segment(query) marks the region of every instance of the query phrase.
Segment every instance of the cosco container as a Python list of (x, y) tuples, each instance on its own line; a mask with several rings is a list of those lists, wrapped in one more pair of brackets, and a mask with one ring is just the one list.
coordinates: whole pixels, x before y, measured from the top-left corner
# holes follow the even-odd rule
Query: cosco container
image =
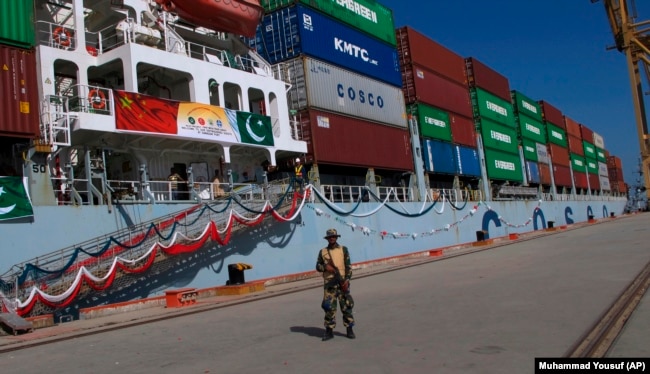
[(580, 127), (579, 123), (566, 116), (564, 116), (564, 118), (565, 128), (568, 135), (572, 135), (577, 138), (581, 139), (582, 136), (580, 131)]
[(607, 165), (606, 164), (602, 162), (598, 162), (598, 173), (599, 175), (609, 177)]
[(542, 185), (549, 186), (552, 184), (551, 175), (551, 171), (550, 166), (546, 163), (540, 163), (542, 162), (538, 163), (540, 174), (540, 181)]
[(595, 160), (597, 159), (596, 148), (591, 143), (584, 140), (583, 139), (583, 144), (584, 154), (587, 158)]
[(519, 114), (522, 114), (536, 121), (541, 123), (543, 121), (542, 112), (541, 106), (537, 102), (533, 100), (521, 93), (513, 90), (511, 93), (511, 99), (515, 112)]
[(34, 51), (0, 45), (0, 136), (6, 136), (26, 138), (33, 138), (39, 135), (39, 111), (38, 84), (36, 68), (36, 57)]
[(25, 49), (29, 49), (35, 46), (34, 5), (33, 0), (2, 0), (0, 3), (0, 45), (12, 46)]
[(537, 184), (541, 183), (539, 167), (538, 163), (537, 163), (533, 161), (526, 161), (525, 166), (526, 164), (526, 171), (527, 179), (529, 183)]
[(593, 144), (593, 131), (586, 126), (581, 124), (580, 127), (582, 138), (584, 140), (592, 144)]
[(488, 177), (495, 180), (503, 180), (519, 182), (523, 182), (523, 176), (521, 162), (519, 155), (512, 154), (490, 149), (485, 149), (485, 160)]
[(605, 148), (604, 141), (603, 137), (600, 135), (594, 132), (593, 135), (593, 144), (597, 147), (603, 149)]
[(445, 111), (425, 104), (414, 104), (409, 107), (409, 113), (413, 115), (417, 118), (421, 136), (424, 137), (448, 141), (452, 140), (449, 114)]
[(610, 182), (608, 178), (604, 176), (600, 176), (599, 179), (601, 190), (606, 191), (611, 191), (611, 186)]
[(301, 110), (311, 107), (322, 109), (403, 128), (407, 126), (404, 100), (401, 89), (363, 76), (315, 59), (306, 57), (296, 59), (286, 62), (292, 86), (288, 94), (289, 108), (293, 110)]
[(500, 98), (480, 88), (472, 88), (470, 92), (475, 118), (486, 118), (495, 122), (503, 124), (515, 128), (515, 123), (512, 104), (510, 102)]
[(248, 46), (253, 48), (268, 61), (273, 64), (297, 57), (303, 53), (307, 55), (336, 65), (393, 85), (398, 87), (402, 86), (401, 74), (398, 60), (397, 51), (394, 46), (390, 46), (342, 24), (312, 9), (299, 5), (295, 5), (264, 16), (262, 23), (258, 26), (255, 38), (248, 39)]
[(545, 121), (553, 124), (563, 129), (565, 125), (564, 121), (564, 117), (561, 111), (552, 105), (545, 101), (538, 101), (542, 109), (542, 114)]
[(267, 14), (277, 9), (295, 4), (299, 2), (307, 6), (311, 7), (361, 31), (393, 46), (396, 46), (395, 30), (392, 10), (375, 1), (371, 0), (337, 1), (325, 0), (261, 0), (260, 2)]
[(449, 174), (457, 174), (458, 170), (454, 153), (453, 144), (437, 140), (424, 139), (422, 143), (422, 155), (424, 160), (425, 170), (429, 172)]
[(409, 104), (416, 102), (420, 102), (468, 117), (473, 117), (473, 112), (468, 87), (448, 79), (423, 67), (413, 64), (402, 66), (403, 72), (403, 92), (406, 103)]
[(588, 177), (590, 186), (589, 186), (591, 190), (600, 190), (600, 176), (599, 176), (596, 174), (588, 174)]
[(567, 137), (568, 144), (568, 148), (571, 153), (574, 153), (581, 156), (584, 156), (584, 149), (582, 140), (580, 138), (573, 135), (568, 134)]
[(476, 140), (476, 136), (475, 125), (473, 119), (469, 118), (453, 113), (449, 113), (450, 115), (451, 129), (453, 142), (463, 145), (471, 147), (476, 148), (477, 145)]
[(517, 134), (515, 129), (490, 120), (486, 118), (483, 118), (478, 121), (484, 147), (513, 154), (518, 154), (518, 147)]
[(382, 125), (338, 114), (330, 113), (313, 109), (299, 113), (299, 121), (304, 133), (309, 135), (305, 140), (308, 144), (308, 151), (313, 157), (314, 162), (327, 164), (328, 163), (346, 166), (370, 167), (395, 170), (413, 170), (413, 162), (410, 139), (408, 130)]
[(562, 147), (566, 148), (568, 147), (568, 143), (565, 130), (561, 129), (561, 128), (550, 123), (547, 123), (546, 126), (549, 145), (551, 143), (556, 144)]
[(536, 142), (546, 144), (547, 142), (547, 134), (546, 129), (543, 123), (527, 116), (522, 114), (516, 115), (516, 121), (518, 125), (520, 135), (523, 138), (532, 140)]
[(570, 157), (571, 161), (571, 165), (574, 172), (577, 172), (586, 173), (586, 167), (587, 167), (586, 163), (585, 158), (579, 155), (571, 153)]
[(554, 163), (553, 168), (553, 176), (556, 187), (572, 187), (573, 183), (571, 176), (571, 172), (569, 166), (555, 165)]
[(526, 160), (535, 161), (533, 162), (538, 162), (539, 160), (537, 152), (537, 143), (531, 140), (527, 139), (522, 139), (522, 146), (524, 158)]
[(506, 101), (511, 102), (511, 98), (509, 82), (507, 78), (473, 57), (465, 58), (466, 63), (468, 83), (470, 87), (479, 87)]
[(473, 176), (480, 177), (481, 173), (479, 157), (477, 149), (475, 148), (458, 145), (454, 146), (455, 155), (457, 159), (457, 169), (459, 175), (468, 176)]
[(467, 86), (467, 78), (464, 58), (408, 26), (404, 26), (396, 30), (397, 46), (400, 64), (403, 66), (414, 64), (425, 68), (459, 84)]
[(548, 143), (548, 149), (549, 155), (552, 161), (553, 165), (559, 165), (568, 167), (571, 161), (570, 160), (569, 153), (567, 149), (558, 145), (552, 143)]
[(578, 189), (588, 189), (589, 187), (587, 174), (583, 171), (582, 172), (576, 171), (574, 168), (573, 174), (575, 186)]

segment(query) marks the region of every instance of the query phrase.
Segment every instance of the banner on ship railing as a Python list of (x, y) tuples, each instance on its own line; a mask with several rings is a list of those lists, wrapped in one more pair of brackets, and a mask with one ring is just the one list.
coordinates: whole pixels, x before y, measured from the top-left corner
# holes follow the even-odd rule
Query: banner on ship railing
[(186, 138), (191, 138), (233, 143), (243, 143), (267, 146), (274, 146), (270, 117), (258, 114), (233, 110), (211, 105), (191, 102), (181, 102), (162, 99), (151, 96), (116, 90), (115, 95), (118, 105), (116, 105), (116, 126), (118, 130), (177, 135)]
[(27, 178), (7, 176), (0, 176), (0, 221), (12, 220), (13, 219), (33, 216), (33, 210), (31, 201), (28, 193), (27, 182)]

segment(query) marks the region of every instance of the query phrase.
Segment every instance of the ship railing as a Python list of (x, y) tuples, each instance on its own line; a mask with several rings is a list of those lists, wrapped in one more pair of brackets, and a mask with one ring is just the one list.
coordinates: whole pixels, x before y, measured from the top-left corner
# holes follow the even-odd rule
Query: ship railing
[(75, 28), (68, 25), (64, 25), (45, 21), (38, 21), (35, 23), (36, 41), (38, 45), (48, 46), (54, 48), (66, 50), (74, 50), (77, 46), (77, 41), (75, 35)]
[(113, 101), (114, 103), (114, 96), (112, 90), (104, 87), (88, 85), (72, 85), (65, 90), (60, 96), (67, 97), (67, 106), (62, 108), (70, 112), (78, 112), (99, 114), (110, 115), (114, 115)]
[(454, 203), (462, 201), (482, 201), (482, 192), (479, 190), (475, 190), (467, 188), (463, 189), (456, 189), (434, 188), (428, 190), (428, 198), (432, 201), (442, 200), (443, 198), (447, 201), (450, 201)]

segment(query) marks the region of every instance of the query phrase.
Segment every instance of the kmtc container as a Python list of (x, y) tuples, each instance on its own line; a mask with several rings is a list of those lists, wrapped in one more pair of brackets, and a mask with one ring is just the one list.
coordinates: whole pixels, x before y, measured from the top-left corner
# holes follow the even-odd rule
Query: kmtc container
[(525, 165), (526, 167), (526, 173), (527, 179), (529, 183), (537, 184), (541, 183), (539, 167), (538, 163), (537, 163), (533, 161), (526, 161)]
[(450, 117), (451, 125), (452, 138), (454, 143), (456, 143), (474, 148), (477, 148), (475, 125), (473, 119), (469, 118), (453, 113), (449, 113)]
[(551, 143), (556, 144), (562, 147), (566, 148), (568, 147), (568, 143), (565, 130), (562, 129), (548, 122), (546, 126), (547, 130), (548, 142)]
[(423, 104), (414, 104), (409, 107), (409, 111), (417, 119), (420, 131), (420, 135), (424, 137), (448, 141), (452, 140), (450, 121), (450, 116), (446, 111)]
[(509, 101), (504, 100), (480, 88), (472, 88), (470, 93), (473, 105), (475, 119), (486, 118), (492, 121), (515, 128), (515, 124), (512, 105)]
[(511, 102), (510, 86), (507, 78), (473, 57), (465, 58), (468, 82), (470, 87), (479, 87), (508, 102)]
[(539, 143), (547, 144), (547, 132), (545, 127), (543, 123), (527, 116), (522, 114), (518, 114), (520, 115), (516, 115), (516, 121), (518, 125), (519, 134), (523, 139), (527, 139), (532, 140)]
[(518, 145), (516, 129), (498, 123), (483, 117), (480, 121), (480, 130), (484, 147), (491, 149), (518, 155)]
[(383, 169), (406, 171), (414, 170), (409, 131), (407, 130), (378, 124), (338, 114), (330, 113), (314, 109), (299, 113), (299, 122), (304, 132), (309, 134), (306, 140), (308, 144), (308, 152), (313, 155), (314, 163), (333, 164), (345, 166), (371, 167)]
[[(33, 138), (39, 136), (39, 109), (38, 86), (36, 67), (36, 54), (31, 50), (20, 49), (9, 46), (0, 45), (0, 136), (6, 136), (26, 138)], [(9, 3), (14, 1), (4, 1), (3, 3)]]
[(512, 90), (511, 93), (511, 99), (516, 114), (524, 115), (539, 123), (543, 122), (542, 111), (541, 106), (535, 101), (531, 99), (519, 92)]
[(580, 139), (581, 139), (581, 136), (580, 127), (579, 123), (566, 116), (564, 116), (565, 130), (566, 128), (567, 135), (571, 135)]
[(583, 145), (584, 153), (585, 157), (593, 160), (597, 160), (596, 148), (591, 143), (584, 140), (583, 141)]
[(268, 14), (277, 9), (299, 3), (315, 9), (341, 22), (356, 28), (361, 31), (393, 46), (396, 46), (395, 30), (392, 10), (372, 0), (351, 0), (343, 1), (321, 0), (261, 0), (261, 4)]
[(572, 187), (573, 183), (571, 176), (570, 168), (567, 166), (555, 165), (554, 163), (553, 168), (553, 176), (556, 187)]
[(405, 66), (410, 64), (414, 64), (425, 68), (459, 84), (467, 86), (467, 76), (464, 58), (436, 42), (424, 35), (409, 27), (406, 26), (396, 29), (397, 44), (397, 48), (401, 66)]
[(460, 145), (455, 145), (454, 150), (456, 158), (458, 174), (465, 176), (472, 176), (481, 177), (481, 172), (478, 153), (476, 148), (462, 146)]
[(466, 85), (459, 84), (425, 68), (414, 64), (402, 66), (403, 72), (403, 94), (407, 104), (418, 102), (427, 104), (455, 113), (468, 117), (473, 117), (473, 111), (469, 91)]
[(0, 3), (0, 44), (26, 49), (35, 47), (34, 4), (33, 0), (2, 0)]
[(519, 182), (523, 182), (523, 177), (520, 156), (495, 150), (489, 149), (485, 149), (485, 160), (488, 177), (495, 180), (503, 180)]
[(458, 170), (454, 153), (453, 144), (437, 140), (424, 139), (422, 143), (422, 155), (424, 160), (425, 170), (428, 172), (448, 174), (457, 174)]
[(571, 153), (574, 153), (581, 156), (584, 156), (584, 152), (583, 143), (581, 139), (581, 138), (575, 136), (570, 134), (567, 135), (568, 144), (568, 148)]
[(398, 60), (397, 51), (394, 46), (388, 45), (340, 23), (312, 9), (299, 5), (295, 5), (266, 15), (257, 29), (255, 38), (248, 40), (248, 45), (253, 48), (268, 61), (273, 64), (297, 57), (303, 53), (307, 55), (398, 87), (402, 86), (401, 74)]
[(547, 102), (543, 101), (538, 101), (542, 109), (542, 114), (545, 121), (553, 124), (561, 128), (565, 127), (564, 121), (564, 117), (561, 111), (552, 105)]
[(289, 108), (295, 110), (302, 110), (311, 107), (322, 109), (403, 128), (407, 127), (404, 99), (401, 89), (363, 76), (312, 58), (304, 57), (286, 62), (292, 86), (288, 94)]

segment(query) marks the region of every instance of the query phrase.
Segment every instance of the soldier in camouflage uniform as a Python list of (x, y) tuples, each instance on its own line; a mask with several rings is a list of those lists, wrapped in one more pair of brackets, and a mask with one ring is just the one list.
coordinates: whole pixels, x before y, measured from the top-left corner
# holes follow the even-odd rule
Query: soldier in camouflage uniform
[(322, 307), (325, 312), (324, 323), (326, 330), (322, 340), (325, 341), (333, 338), (333, 330), (336, 324), (337, 301), (340, 305), (343, 318), (343, 322), (347, 332), (346, 336), (351, 339), (356, 338), (353, 331), (354, 321), (352, 311), (354, 304), (349, 288), (352, 271), (350, 257), (347, 247), (341, 245), (336, 241), (340, 236), (335, 229), (329, 229), (326, 233), (325, 239), (328, 240), (328, 246), (320, 250), (317, 260), (316, 271), (323, 273), (324, 285), (324, 294), (322, 303)]

